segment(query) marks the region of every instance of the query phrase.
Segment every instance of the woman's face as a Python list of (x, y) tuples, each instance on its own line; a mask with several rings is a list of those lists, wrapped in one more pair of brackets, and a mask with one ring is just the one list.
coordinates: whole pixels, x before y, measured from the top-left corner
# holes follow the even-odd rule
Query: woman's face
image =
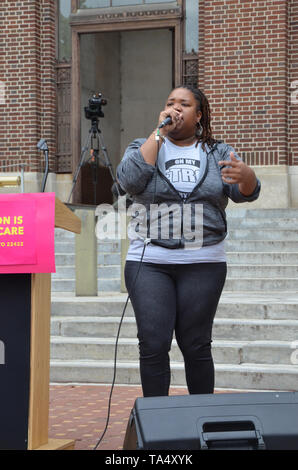
[(182, 88), (176, 88), (170, 94), (166, 103), (165, 110), (173, 108), (180, 113), (181, 119), (177, 124), (174, 130), (168, 133), (171, 138), (179, 140), (189, 138), (195, 135), (198, 122), (200, 121), (202, 114), (198, 109), (197, 111), (198, 103), (193, 94), (190, 90)]

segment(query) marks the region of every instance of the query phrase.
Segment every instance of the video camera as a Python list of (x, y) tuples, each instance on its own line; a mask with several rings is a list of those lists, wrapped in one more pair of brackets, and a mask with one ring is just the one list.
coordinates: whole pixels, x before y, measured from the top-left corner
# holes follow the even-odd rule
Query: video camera
[(107, 104), (107, 100), (103, 98), (102, 97), (102, 93), (98, 93), (98, 94), (93, 95), (93, 97), (89, 99), (89, 106), (88, 106), (84, 108), (85, 112), (85, 116), (87, 120), (88, 119), (92, 120), (100, 117), (104, 117), (104, 113), (102, 111), (102, 106), (108, 105)]

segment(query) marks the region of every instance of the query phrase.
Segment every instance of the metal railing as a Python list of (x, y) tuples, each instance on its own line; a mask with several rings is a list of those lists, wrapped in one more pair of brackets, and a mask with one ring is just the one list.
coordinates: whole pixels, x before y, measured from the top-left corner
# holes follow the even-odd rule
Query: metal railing
[(5, 169), (14, 168), (19, 168), (20, 174), (20, 176), (1, 176), (0, 174), (0, 188), (2, 187), (15, 186), (21, 186), (21, 192), (23, 193), (25, 192), (24, 183), (25, 167), (29, 167), (34, 170), (39, 171), (40, 171), (40, 167), (37, 167), (28, 163), (24, 164), (25, 163), (18, 164), (2, 165), (0, 161), (0, 172)]

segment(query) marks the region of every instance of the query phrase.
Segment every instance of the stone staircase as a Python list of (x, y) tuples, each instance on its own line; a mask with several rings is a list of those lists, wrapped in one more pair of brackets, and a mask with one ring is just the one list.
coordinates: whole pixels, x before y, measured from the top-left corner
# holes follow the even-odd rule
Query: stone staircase
[[(62, 292), (67, 295), (73, 295), (75, 291), (75, 234), (59, 229), (55, 229), (56, 274), (52, 274), (52, 296)], [(104, 241), (98, 242), (98, 292), (120, 292), (121, 280), (120, 282), (121, 272), (120, 264), (121, 262), (120, 256), (121, 245), (119, 240), (113, 241)]]
[[(255, 210), (239, 208), (228, 211), (229, 234), (226, 243), (228, 258), (228, 275), (214, 323), (213, 334), (213, 355), (215, 363), (217, 388), (277, 390), (298, 390), (298, 366), (293, 359), (297, 343), (298, 350), (298, 209)], [(111, 383), (113, 375), (115, 341), (121, 316), (127, 295), (120, 293), (120, 246), (119, 242), (101, 242), (98, 247), (98, 297), (75, 298), (74, 235), (56, 229), (56, 254), (57, 272), (52, 278), (51, 382), (96, 383)], [(131, 305), (128, 304), (121, 329), (118, 346), (116, 383), (129, 384), (139, 384), (138, 353), (135, 322)], [(184, 369), (181, 354), (174, 340), (171, 352), (172, 385), (185, 385)]]

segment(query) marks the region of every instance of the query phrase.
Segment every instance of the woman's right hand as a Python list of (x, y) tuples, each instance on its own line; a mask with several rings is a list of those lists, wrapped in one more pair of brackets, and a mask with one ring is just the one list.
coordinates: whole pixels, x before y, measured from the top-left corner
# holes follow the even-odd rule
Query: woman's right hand
[(162, 127), (162, 135), (164, 136), (168, 135), (168, 133), (175, 129), (177, 125), (183, 121), (182, 113), (172, 107), (168, 107), (160, 113), (159, 117), (158, 126), (168, 117), (170, 116), (172, 120), (172, 123)]
[[(167, 125), (160, 129), (160, 136), (165, 137), (179, 125), (183, 123), (183, 118), (182, 113), (172, 107), (167, 107), (160, 113), (159, 117), (158, 126), (169, 116), (171, 117), (172, 123)], [(150, 164), (154, 166), (156, 162), (157, 155), (156, 142), (156, 129), (149, 137), (146, 141), (140, 148), (142, 154), (145, 161)], [(162, 144), (162, 140), (160, 139), (158, 144), (159, 146)]]

